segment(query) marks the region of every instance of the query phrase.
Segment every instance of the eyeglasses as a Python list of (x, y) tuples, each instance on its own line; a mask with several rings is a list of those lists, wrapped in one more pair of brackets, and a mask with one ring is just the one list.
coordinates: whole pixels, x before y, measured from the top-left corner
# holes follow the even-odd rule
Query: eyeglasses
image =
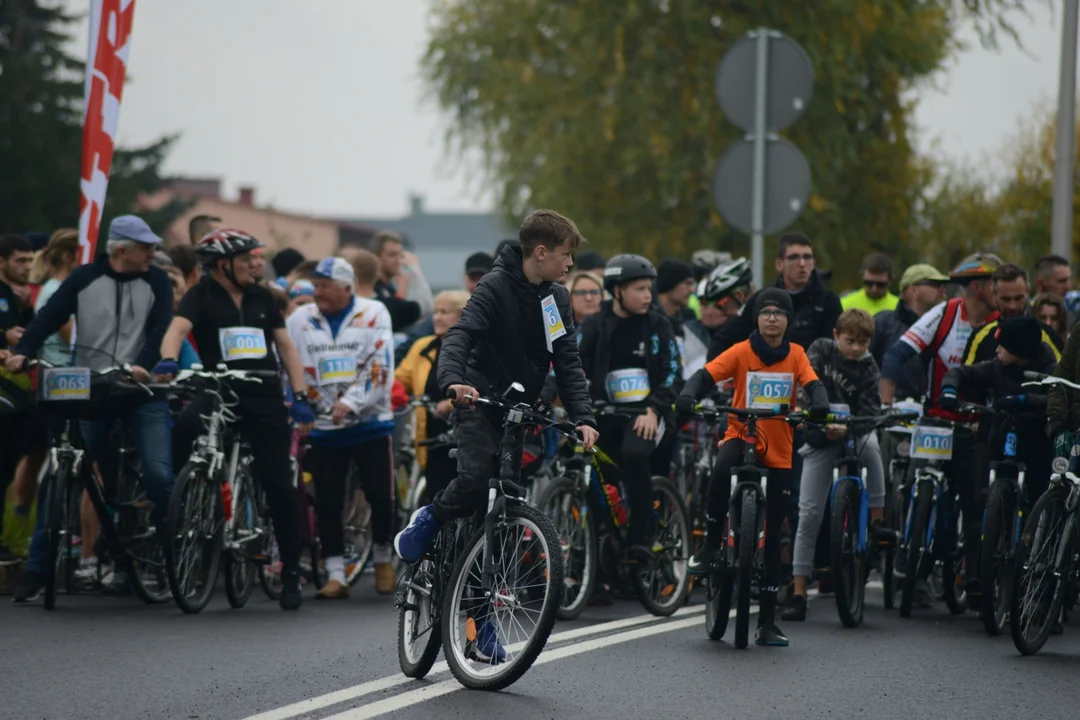
[(863, 283), (867, 288), (882, 289), (887, 289), (889, 284), (888, 282), (883, 282), (868, 280), (868, 279), (863, 281)]
[(598, 289), (577, 289), (572, 291), (572, 295), (578, 297), (597, 297), (601, 295), (602, 291)]
[(770, 310), (766, 309), (759, 313), (757, 317), (765, 317), (766, 319), (775, 320), (786, 316), (785, 312), (778, 310)]
[(795, 263), (802, 261), (808, 263), (814, 261), (814, 255), (811, 253), (806, 253), (804, 254), (793, 254), (785, 256), (784, 260), (788, 262)]

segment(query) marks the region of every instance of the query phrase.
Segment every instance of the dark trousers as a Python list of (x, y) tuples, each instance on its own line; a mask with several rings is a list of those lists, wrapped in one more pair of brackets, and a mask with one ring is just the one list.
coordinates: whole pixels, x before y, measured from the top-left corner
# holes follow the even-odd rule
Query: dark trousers
[(503, 433), (502, 427), (495, 424), (483, 410), (455, 409), (452, 416), (455, 440), (458, 446), (457, 461), (457, 476), (450, 480), (446, 488), (435, 496), (433, 504), (434, 515), (441, 522), (470, 516), (486, 507), (488, 482), (498, 474), (497, 456)]
[[(287, 411), (281, 397), (242, 397), (238, 406), (232, 409), (238, 416), (237, 428), (250, 445), (254, 462), (254, 476), (265, 492), (283, 565), (287, 568), (296, 568), (299, 563), (299, 499), (291, 472), (290, 452), (291, 436)], [(213, 406), (213, 397), (205, 393), (197, 397), (183, 410), (173, 429), (173, 462), (177, 472), (186, 463), (196, 439), (205, 432), (205, 424), (200, 416), (209, 414)]]
[(649, 523), (652, 513), (651, 464), (650, 460), (657, 449), (656, 440), (644, 440), (633, 430), (633, 419), (607, 416), (599, 418), (599, 431), (604, 451), (614, 460), (621, 472), (624, 487), (629, 497), (625, 500), (628, 504), (630, 517), (629, 538), (630, 545), (645, 545), (649, 543)]
[[(781, 528), (784, 519), (787, 515), (794, 491), (796, 477), (791, 469), (769, 468), (766, 492), (765, 542), (764, 553), (764, 575), (760, 595), (760, 624), (772, 623), (775, 618), (776, 597), (782, 577), (781, 558)], [(724, 541), (723, 532), (731, 498), (732, 484), (731, 479), (732, 469), (742, 463), (743, 449), (746, 443), (741, 440), (727, 440), (718, 450), (709, 487), (707, 510), (709, 529), (707, 540), (710, 547), (721, 548)]]
[(430, 504), (435, 496), (447, 488), (449, 484), (457, 475), (457, 460), (450, 457), (450, 447), (435, 447), (428, 450), (424, 474), (426, 485), (425, 495), (420, 500), (420, 504)]
[(346, 486), (350, 462), (355, 462), (367, 501), (371, 508), (373, 541), (376, 545), (389, 543), (394, 523), (393, 494), (393, 463), (392, 436), (369, 439), (352, 447), (330, 447), (311, 445), (304, 458), (305, 469), (312, 473), (316, 489), (316, 512), (323, 555), (327, 557), (344, 555), (343, 514), (346, 505)]

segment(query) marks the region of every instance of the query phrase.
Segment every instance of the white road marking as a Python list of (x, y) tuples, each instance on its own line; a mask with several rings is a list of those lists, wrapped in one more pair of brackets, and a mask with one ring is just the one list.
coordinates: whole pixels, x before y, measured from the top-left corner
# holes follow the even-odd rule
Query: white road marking
[[(288, 720), (313, 713), (325, 708), (416, 681), (402, 675), (395, 675), (363, 683), (326, 694), (307, 699), (245, 718), (244, 720)], [(548, 645), (556, 644), (594, 635), (603, 634), (637, 626), (659, 623), (668, 619), (654, 616), (649, 613), (639, 616), (613, 621), (552, 634), (549, 638)], [(692, 606), (680, 609), (673, 615), (677, 617), (702, 614), (705, 606)], [(434, 665), (427, 677), (449, 671), (446, 661), (442, 661)], [(547, 653), (552, 651), (545, 650), (540, 656), (541, 660)]]

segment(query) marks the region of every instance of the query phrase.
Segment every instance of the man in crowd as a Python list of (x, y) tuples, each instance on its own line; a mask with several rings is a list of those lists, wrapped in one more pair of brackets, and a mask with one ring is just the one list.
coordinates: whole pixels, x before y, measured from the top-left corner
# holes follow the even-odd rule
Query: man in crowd
[(283, 287), (288, 288), (300, 277), (294, 275), (294, 271), (306, 261), (304, 255), (294, 248), (286, 247), (276, 253), (271, 261), (274, 277), (278, 279), (278, 284)]
[[(929, 264), (916, 264), (907, 268), (900, 280), (900, 296), (895, 310), (883, 310), (874, 316), (875, 329), (870, 348), (871, 353), (880, 368), (884, 363), (885, 354), (921, 316), (944, 300), (948, 277)], [(904, 365), (902, 376), (898, 378), (895, 393), (898, 398), (919, 398), (925, 393), (926, 380), (924, 371), (918, 357), (914, 357)]]
[(592, 251), (579, 253), (575, 260), (575, 264), (573, 270), (581, 272), (593, 272), (602, 276), (607, 262), (603, 255), (598, 252)]
[[(26, 328), (34, 316), (33, 309), (24, 303), (17, 288), (25, 288), (28, 281), (34, 253), (31, 244), (25, 237), (18, 235), (4, 235), (0, 240), (0, 348), (7, 349), (15, 347), (20, 341)], [(25, 445), (22, 429), (27, 426), (27, 414), (5, 412), (0, 414), (0, 537), (2, 537), (4, 508), (7, 490), (14, 477), (17, 464), (23, 453), (22, 449)], [(0, 565), (12, 564), (20, 560), (0, 542)], [(16, 508), (19, 513), (29, 509)]]
[[(794, 311), (788, 336), (791, 341), (808, 348), (817, 338), (831, 338), (836, 321), (842, 312), (841, 302), (835, 293), (826, 290), (816, 270), (812, 240), (802, 233), (788, 233), (779, 238), (776, 268), (779, 274), (774, 286), (785, 290), (791, 295)], [(737, 317), (728, 320), (713, 336), (707, 358), (712, 359), (735, 344), (748, 339), (757, 322), (751, 313), (744, 312)], [(755, 307), (756, 294), (746, 301), (746, 307)]]
[[(404, 241), (400, 234), (383, 230), (374, 237), (372, 247), (380, 262), (380, 276), (375, 288), (378, 297), (386, 306), (390, 314), (395, 333), (403, 332), (422, 318), (430, 314), (433, 308), (433, 297), (416, 256), (404, 250)], [(409, 299), (410, 291), (415, 299)]]
[(185, 286), (189, 289), (199, 282), (202, 276), (202, 268), (192, 245), (176, 245), (169, 248), (167, 252), (173, 264), (183, 275)]
[(188, 225), (190, 242), (193, 247), (197, 246), (200, 239), (210, 232), (218, 228), (222, 220), (220, 217), (205, 215), (197, 215), (190, 220)]
[(1071, 271), (1069, 261), (1058, 255), (1051, 254), (1042, 257), (1036, 262), (1034, 270), (1035, 294), (1050, 293), (1063, 298), (1068, 294), (1071, 288)]
[(669, 258), (662, 261), (657, 268), (656, 288), (658, 305), (671, 322), (676, 335), (681, 340), (684, 336), (684, 324), (697, 318), (689, 308), (689, 303), (695, 288), (694, 272), (691, 265), (681, 260)]
[[(1030, 303), (1029, 296), (1030, 290), (1026, 271), (1021, 267), (1012, 263), (1005, 263), (996, 269), (992, 276), (993, 291), (998, 313), (997, 317), (974, 329), (964, 351), (964, 365), (971, 365), (981, 362), (992, 361), (997, 357), (998, 337), (997, 331), (1001, 323), (1007, 320), (1029, 314)], [(1054, 357), (1059, 361), (1063, 344), (1061, 339), (1053, 329), (1040, 323), (1042, 340)]]
[(863, 288), (844, 296), (841, 300), (842, 310), (863, 309), (873, 317), (879, 312), (895, 309), (899, 298), (890, 292), (889, 287), (893, 279), (893, 262), (886, 254), (874, 253), (864, 259), (861, 268)]

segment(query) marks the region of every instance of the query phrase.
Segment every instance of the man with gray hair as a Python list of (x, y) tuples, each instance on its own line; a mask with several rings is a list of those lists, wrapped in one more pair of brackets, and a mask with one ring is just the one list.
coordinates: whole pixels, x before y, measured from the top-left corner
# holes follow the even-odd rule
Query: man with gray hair
[(364, 492), (371, 509), (371, 518), (376, 591), (382, 594), (392, 594), (396, 585), (390, 542), (394, 526), (392, 437), (395, 425), (391, 404), (391, 388), (394, 376), (393, 335), (390, 311), (378, 300), (359, 296), (365, 291), (371, 292), (373, 273), (358, 284), (352, 264), (342, 258), (332, 257), (321, 260), (312, 273), (316, 302), (297, 308), (286, 321), (286, 327), (302, 359), (307, 396), (315, 413), (315, 425), (303, 463), (312, 474), (316, 487), (316, 509), (320, 539), (329, 579), (316, 595), (317, 599), (344, 599), (362, 571), (366, 558), (347, 553), (342, 521), (350, 461), (360, 469)]
[[(161, 240), (143, 220), (131, 214), (115, 218), (109, 226), (106, 244), (107, 256), (75, 269), (55, 292), (27, 328), (6, 364), (9, 371), (22, 372), (27, 358), (36, 354), (47, 340), (74, 316), (78, 335), (74, 365), (100, 371), (119, 365), (131, 365), (134, 377), (142, 383), (150, 380), (149, 369), (158, 364), (160, 345), (173, 316), (173, 286), (166, 272), (152, 263)], [(132, 397), (97, 420), (81, 422), (80, 431), (90, 459), (110, 466), (109, 435), (118, 419), (132, 432), (139, 454), (148, 497), (154, 504), (153, 519), (162, 531), (174, 480), (172, 468), (171, 413), (163, 393), (144, 397)], [(17, 601), (24, 601), (38, 594), (48, 571), (42, 521), (45, 504), (43, 495), (39, 497), (38, 527), (33, 538), (23, 583), (14, 596)]]

